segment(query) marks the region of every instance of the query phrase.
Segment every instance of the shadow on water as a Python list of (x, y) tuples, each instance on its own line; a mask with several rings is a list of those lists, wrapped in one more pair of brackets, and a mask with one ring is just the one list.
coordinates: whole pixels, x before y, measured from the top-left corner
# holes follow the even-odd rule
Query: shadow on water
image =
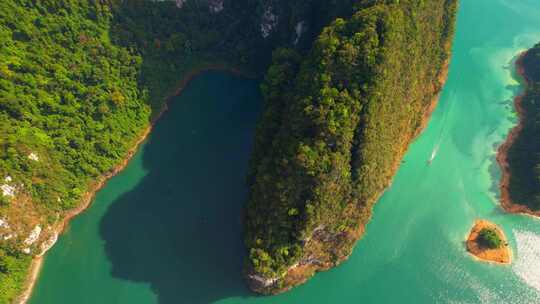
[(255, 125), (260, 109), (260, 98), (256, 81), (242, 79), (215, 72), (209, 72), (195, 78), (173, 102), (170, 111), (158, 124), (141, 152), (146, 176), (137, 186), (112, 204), (100, 224), (100, 234), (105, 243), (106, 253), (112, 265), (112, 274), (115, 278), (149, 284), (161, 304), (185, 303), (194, 304), (211, 303), (224, 298), (250, 295), (241, 277), (243, 250), (240, 216), (242, 205), (247, 196), (245, 178)]

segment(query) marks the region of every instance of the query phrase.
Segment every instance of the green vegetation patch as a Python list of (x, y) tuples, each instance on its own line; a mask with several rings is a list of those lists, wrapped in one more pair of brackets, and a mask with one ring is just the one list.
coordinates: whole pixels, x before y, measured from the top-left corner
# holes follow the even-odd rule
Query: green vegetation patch
[(496, 230), (491, 228), (484, 228), (479, 232), (478, 236), (477, 241), (479, 245), (485, 248), (494, 249), (495, 249), (499, 248), (503, 246), (503, 242), (501, 238), (499, 236)]

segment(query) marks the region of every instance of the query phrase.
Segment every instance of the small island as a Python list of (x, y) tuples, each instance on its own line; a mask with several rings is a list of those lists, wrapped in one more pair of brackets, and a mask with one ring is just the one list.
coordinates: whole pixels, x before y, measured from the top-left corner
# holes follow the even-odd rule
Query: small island
[(511, 264), (511, 252), (506, 237), (501, 228), (494, 224), (484, 220), (477, 220), (473, 226), (466, 242), (467, 251), (482, 261), (500, 264)]

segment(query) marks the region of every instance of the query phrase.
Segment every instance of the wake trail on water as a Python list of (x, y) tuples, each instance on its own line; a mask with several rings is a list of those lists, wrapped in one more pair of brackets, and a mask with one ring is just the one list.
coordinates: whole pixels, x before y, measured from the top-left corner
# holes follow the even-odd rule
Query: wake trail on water
[(428, 161), (428, 165), (432, 165), (431, 164), (437, 156), (438, 153), (441, 145), (446, 128), (448, 117), (453, 107), (454, 101), (456, 94), (454, 90), (451, 94), (449, 99), (449, 103), (445, 112), (444, 112), (440, 130), (435, 146), (432, 151), (431, 155)]

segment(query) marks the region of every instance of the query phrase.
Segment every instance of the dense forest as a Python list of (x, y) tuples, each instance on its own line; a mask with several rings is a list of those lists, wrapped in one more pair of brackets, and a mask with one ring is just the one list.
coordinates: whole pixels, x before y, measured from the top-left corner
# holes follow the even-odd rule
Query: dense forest
[(540, 210), (540, 42), (522, 56), (520, 63), (526, 83), (526, 90), (523, 95), (521, 101), (521, 107), (523, 111), (522, 123), (522, 128), (513, 141), (507, 155), (510, 172), (509, 179), (509, 193), (512, 201), (518, 204), (525, 205), (535, 211)]
[(421, 128), (442, 86), (452, 37), (456, 6), (456, 1), (448, 0), (416, 1), (364, 1), (351, 18), (335, 20), (318, 36), (309, 54), (304, 57), (289, 49), (279, 49), (274, 54), (274, 59), (262, 87), (266, 104), (263, 118), (258, 126), (249, 182), (251, 189), (250, 198), (247, 206), (246, 241), (249, 252), (247, 271), (251, 288), (264, 293), (280, 292), (304, 281), (316, 271), (334, 266), (350, 255), (355, 242), (360, 236), (370, 216), (372, 206), (390, 182), (408, 145)]
[(291, 47), (300, 52), (308, 49), (321, 28), (336, 17), (353, 14), (351, 0), (329, 1), (268, 1), (252, 0), (230, 1), (185, 0), (181, 6), (174, 1), (109, 0), (8, 0), (0, 2), (0, 181), (0, 303), (9, 303), (21, 291), (32, 256), (39, 254), (55, 240), (55, 234), (67, 213), (81, 205), (81, 200), (99, 177), (111, 171), (126, 155), (143, 132), (162, 110), (166, 99), (185, 76), (194, 71), (210, 68), (235, 68), (249, 75), (263, 75), (270, 63), (272, 50), (277, 46)]
[[(76, 206), (92, 180), (112, 167), (122, 159), (138, 134), (148, 123), (150, 110), (145, 101), (147, 93), (138, 88), (137, 79), (141, 57), (112, 43), (109, 31), (110, 19), (110, 7), (91, 2), (69, 1), (10, 1), (0, 3), (0, 150), (0, 175), (4, 190), (0, 206), (0, 239), (0, 303), (7, 303), (19, 290), (24, 280), (31, 254), (39, 251), (37, 240), (30, 238), (30, 231), (57, 223), (63, 212)], [(49, 237), (45, 231), (34, 233), (42, 239)]]
[[(265, 97), (265, 110), (258, 128), (249, 181), (251, 193), (246, 212), (247, 273), (269, 279), (283, 274), (295, 263), (314, 264), (306, 262), (308, 257), (322, 265), (332, 265), (349, 254), (361, 228), (369, 217), (371, 206), (389, 182), (405, 149), (422, 124), (422, 119), (438, 91), (452, 36), (455, 0), (307, 0), (192, 0), (182, 1), (114, 0), (7, 0), (0, 2), (0, 214), (0, 303), (9, 303), (21, 292), (32, 257), (39, 254), (52, 243), (64, 217), (77, 207), (99, 178), (117, 166), (164, 107), (164, 103), (184, 77), (195, 71), (211, 68), (236, 69), (249, 76), (266, 76), (261, 87)], [(279, 280), (271, 289), (284, 287), (284, 280)]]

